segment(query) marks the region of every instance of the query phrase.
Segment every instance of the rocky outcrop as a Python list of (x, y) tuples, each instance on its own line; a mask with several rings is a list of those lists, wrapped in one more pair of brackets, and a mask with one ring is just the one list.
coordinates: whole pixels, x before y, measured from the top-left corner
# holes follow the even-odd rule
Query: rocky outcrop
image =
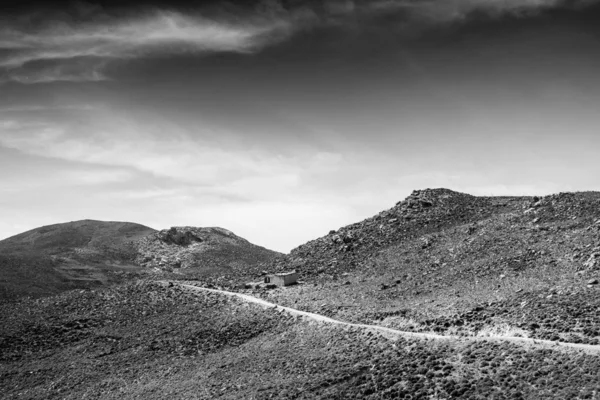
[(189, 227), (181, 228), (172, 227), (172, 228), (158, 232), (158, 239), (165, 243), (170, 244), (181, 246), (188, 246), (194, 243), (200, 243), (203, 241), (202, 237), (197, 234), (194, 229)]
[(182, 226), (159, 231), (141, 240), (138, 246), (138, 252), (137, 263), (145, 267), (165, 269), (199, 267), (196, 262), (196, 255), (225, 244), (248, 244), (247, 241), (222, 228), (205, 228)]
[(159, 231), (146, 237), (138, 243), (138, 254), (136, 261), (139, 265), (157, 272), (171, 272), (184, 275), (188, 278), (197, 278), (209, 283), (215, 283), (229, 286), (243, 283), (243, 279), (259, 275), (263, 264), (270, 262), (280, 254), (253, 244), (225, 229), (217, 227), (201, 227), (181, 226)]

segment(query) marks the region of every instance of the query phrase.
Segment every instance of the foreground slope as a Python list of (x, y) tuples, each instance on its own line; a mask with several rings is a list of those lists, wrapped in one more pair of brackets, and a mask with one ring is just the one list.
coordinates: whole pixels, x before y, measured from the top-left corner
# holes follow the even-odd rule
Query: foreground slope
[(442, 340), (436, 341), (386, 336), (363, 329), (309, 321), (214, 293), (187, 291), (177, 286), (139, 282), (113, 288), (69, 292), (50, 298), (23, 301), (0, 307), (0, 372), (4, 398), (57, 399), (101, 398), (105, 399), (162, 398), (191, 399), (293, 399), (355, 398), (360, 399), (488, 399), (592, 399), (600, 393), (600, 357), (589, 354), (522, 347), (516, 344)]

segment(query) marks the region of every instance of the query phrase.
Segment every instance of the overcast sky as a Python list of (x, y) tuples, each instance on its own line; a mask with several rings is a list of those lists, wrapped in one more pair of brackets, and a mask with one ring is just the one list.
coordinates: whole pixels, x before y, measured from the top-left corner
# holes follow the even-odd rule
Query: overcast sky
[(41, 225), (83, 219), (131, 221), (162, 229), (177, 225), (220, 226), (265, 247), (285, 252), (307, 241), (391, 207), (414, 189), (444, 187), (477, 195), (540, 194), (579, 190), (600, 190), (600, 0), (425, 0), (321, 1), (266, 1), (177, 3), (173, 2), (32, 3), (16, 2), (0, 11), (0, 239)]

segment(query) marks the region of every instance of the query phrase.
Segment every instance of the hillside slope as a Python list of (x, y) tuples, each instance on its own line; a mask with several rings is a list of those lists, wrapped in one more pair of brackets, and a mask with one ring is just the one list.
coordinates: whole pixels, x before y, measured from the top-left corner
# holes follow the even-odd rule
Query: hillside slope
[(141, 269), (134, 263), (137, 252), (136, 241), (155, 231), (150, 228), (142, 225), (124, 222), (109, 222), (89, 220), (83, 220), (40, 227), (0, 241), (0, 298), (7, 299), (25, 295), (36, 296), (47, 295), (74, 288), (85, 287), (120, 282)]
[(473, 223), (515, 211), (520, 208), (527, 199), (516, 197), (478, 197), (445, 189), (428, 189), (415, 191), (403, 201), (399, 202), (393, 207), (365, 220), (331, 231), (328, 235), (308, 242), (292, 250), (286, 260), (284, 268), (293, 265), (307, 277), (314, 277), (319, 274), (335, 276), (362, 267), (382, 250), (395, 245), (400, 245), (416, 238), (424, 238), (426, 235)]
[(599, 356), (574, 352), (531, 348), (515, 344), (472, 341), (428, 340), (392, 337), (362, 329), (308, 321), (215, 293), (200, 293), (152, 283), (130, 283), (119, 287), (64, 293), (53, 298), (26, 300), (16, 304), (0, 306), (0, 378), (3, 384), (3, 398), (56, 399), (100, 398), (105, 399), (333, 399), (593, 399), (600, 391)]
[(178, 279), (198, 279), (208, 284), (234, 287), (244, 283), (246, 279), (250, 279), (260, 275), (265, 266), (283, 254), (253, 244), (246, 240), (223, 228), (215, 227), (208, 227), (204, 228), (184, 226), (175, 227), (148, 235), (138, 243), (138, 254), (135, 260), (138, 264), (152, 270), (172, 273), (171, 278)]
[(37, 228), (0, 241), (0, 252), (11, 254), (30, 254), (59, 255), (63, 257), (70, 257), (83, 260), (94, 260), (94, 253), (98, 253), (103, 257), (112, 255), (116, 259), (131, 259), (133, 252), (132, 241), (143, 238), (156, 230), (139, 224), (124, 222), (85, 220), (72, 222), (56, 224)]
[(340, 229), (295, 249), (277, 267), (284, 269), (295, 267), (310, 285), (264, 293), (273, 302), (350, 321), (380, 324), (404, 330), (470, 335), (503, 332), (544, 339), (597, 344), (600, 339), (599, 285), (600, 273), (600, 193), (564, 193), (543, 197), (477, 197), (441, 189), (415, 191), (404, 201), (372, 218)]

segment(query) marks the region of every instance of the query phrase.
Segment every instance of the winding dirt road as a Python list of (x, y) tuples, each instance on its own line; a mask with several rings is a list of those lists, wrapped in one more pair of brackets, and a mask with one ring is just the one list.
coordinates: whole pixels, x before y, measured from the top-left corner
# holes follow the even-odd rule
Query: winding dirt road
[(377, 332), (383, 334), (389, 338), (399, 337), (408, 338), (415, 338), (439, 340), (448, 340), (465, 342), (470, 341), (507, 342), (519, 344), (530, 347), (545, 348), (562, 351), (582, 351), (589, 354), (600, 354), (600, 346), (594, 345), (560, 342), (536, 339), (516, 337), (492, 336), (473, 336), (469, 337), (459, 336), (440, 335), (428, 333), (423, 333), (403, 331), (393, 329), (374, 325), (350, 323), (333, 319), (325, 316), (275, 304), (256, 297), (245, 294), (201, 287), (190, 284), (175, 282), (164, 282), (180, 286), (184, 288), (196, 291), (217, 293), (228, 296), (237, 297), (247, 302), (257, 304), (265, 308), (272, 308), (286, 312), (292, 315), (301, 317), (318, 322), (334, 324), (364, 329)]

